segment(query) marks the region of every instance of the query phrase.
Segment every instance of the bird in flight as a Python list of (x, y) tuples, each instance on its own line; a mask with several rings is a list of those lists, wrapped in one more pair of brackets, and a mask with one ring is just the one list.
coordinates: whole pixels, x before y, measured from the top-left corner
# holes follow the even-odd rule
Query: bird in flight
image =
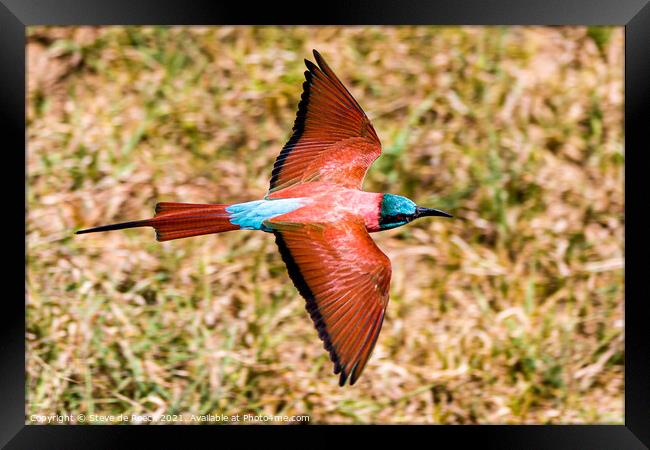
[(306, 301), (306, 308), (334, 365), (334, 374), (340, 374), (339, 385), (354, 384), (362, 373), (374, 347), (381, 329), (388, 301), (391, 272), (391, 261), (376, 245), (369, 233), (395, 228), (425, 216), (453, 217), (444, 211), (417, 206), (413, 201), (395, 194), (364, 192), (361, 187), (367, 170), (381, 154), (380, 140), (364, 111), (318, 52), (313, 50), (316, 64), (306, 59), (305, 80), (292, 135), (277, 157), (271, 174), (270, 189), (263, 199), (233, 204), (157, 203), (154, 218), (78, 230), (77, 234), (150, 226), (155, 229), (157, 241), (164, 241), (235, 230), (259, 230), (273, 234), (291, 280)]

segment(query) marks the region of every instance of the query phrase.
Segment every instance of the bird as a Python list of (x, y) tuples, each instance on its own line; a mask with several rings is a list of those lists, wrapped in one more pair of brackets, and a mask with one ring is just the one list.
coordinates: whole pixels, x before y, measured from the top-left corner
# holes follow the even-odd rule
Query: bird
[(195, 236), (239, 230), (255, 230), (273, 234), (290, 278), (305, 302), (305, 307), (332, 362), (334, 374), (339, 374), (339, 386), (354, 385), (364, 370), (378, 339), (388, 304), (392, 269), (390, 260), (375, 243), (369, 234), (403, 226), (418, 218), (430, 216), (454, 217), (445, 211), (419, 206), (410, 199), (396, 194), (362, 191), (363, 180), (370, 166), (381, 155), (381, 143), (375, 129), (359, 104), (319, 53), (313, 49), (316, 64), (305, 58), (305, 78), (291, 136), (281, 150), (272, 168), (269, 190), (262, 199), (233, 204), (157, 203), (154, 218), (107, 225), (75, 231), (80, 234), (140, 227), (154, 227), (157, 241), (167, 241)]

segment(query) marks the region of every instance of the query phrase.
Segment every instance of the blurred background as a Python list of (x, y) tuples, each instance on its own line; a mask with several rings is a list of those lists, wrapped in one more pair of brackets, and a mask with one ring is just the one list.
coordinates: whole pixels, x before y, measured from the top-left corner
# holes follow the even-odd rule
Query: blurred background
[[(33, 27), (28, 30), (27, 161), (27, 414), (152, 414), (157, 421), (164, 414), (240, 414), (309, 415), (313, 423), (623, 423), (623, 29), (596, 27), (127, 27), (71, 28)], [(158, 243), (151, 228), (74, 237), (78, 228), (151, 217), (156, 201), (231, 203), (259, 199), (267, 192), (272, 164), (290, 134), (302, 89), (304, 62), (317, 48), (367, 112), (383, 144), (383, 154), (368, 173), (364, 190), (402, 194), (423, 205), (450, 211), (456, 218), (425, 220), (372, 236), (393, 262), (391, 297), (382, 332), (365, 372), (355, 386), (342, 388), (271, 237), (266, 233), (237, 232)]]

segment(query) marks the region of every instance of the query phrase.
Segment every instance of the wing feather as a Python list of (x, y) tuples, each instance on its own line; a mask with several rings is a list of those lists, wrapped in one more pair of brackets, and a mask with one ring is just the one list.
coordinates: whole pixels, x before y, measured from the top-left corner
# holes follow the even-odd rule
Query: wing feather
[(318, 65), (305, 60), (308, 69), (305, 73), (305, 80), (292, 135), (276, 160), (272, 171), (269, 194), (297, 183), (320, 180), (339, 184), (350, 187), (360, 188), (368, 168), (381, 152), (381, 143), (371, 123), (358, 103), (315, 49), (314, 54)]
[(281, 216), (264, 223), (275, 232), (277, 245), (288, 269), (290, 277), (306, 301), (306, 308), (334, 365), (334, 373), (340, 373), (339, 385), (343, 386), (348, 378), (351, 385), (355, 383), (364, 369), (373, 349), (380, 331), (389, 297), (389, 288), (391, 272), (390, 260), (381, 252), (367, 232), (362, 221), (352, 219), (334, 224), (288, 224), (281, 221)]

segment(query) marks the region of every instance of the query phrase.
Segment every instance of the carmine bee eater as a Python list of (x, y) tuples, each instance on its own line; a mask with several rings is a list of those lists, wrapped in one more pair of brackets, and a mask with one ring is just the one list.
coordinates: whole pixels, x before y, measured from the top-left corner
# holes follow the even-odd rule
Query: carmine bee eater
[(388, 303), (391, 272), (391, 261), (376, 245), (369, 233), (395, 228), (425, 216), (452, 217), (444, 211), (417, 206), (413, 201), (395, 194), (362, 191), (362, 182), (369, 167), (381, 154), (380, 140), (363, 110), (318, 52), (313, 50), (317, 65), (306, 59), (305, 80), (292, 135), (277, 157), (271, 175), (270, 188), (264, 199), (234, 204), (157, 203), (154, 218), (102, 226), (78, 231), (77, 234), (149, 226), (155, 229), (158, 242), (234, 230), (259, 230), (273, 234), (291, 279), (306, 302), (306, 308), (334, 365), (334, 374), (340, 374), (339, 384), (343, 386), (347, 379), (352, 386), (362, 373), (379, 335)]

